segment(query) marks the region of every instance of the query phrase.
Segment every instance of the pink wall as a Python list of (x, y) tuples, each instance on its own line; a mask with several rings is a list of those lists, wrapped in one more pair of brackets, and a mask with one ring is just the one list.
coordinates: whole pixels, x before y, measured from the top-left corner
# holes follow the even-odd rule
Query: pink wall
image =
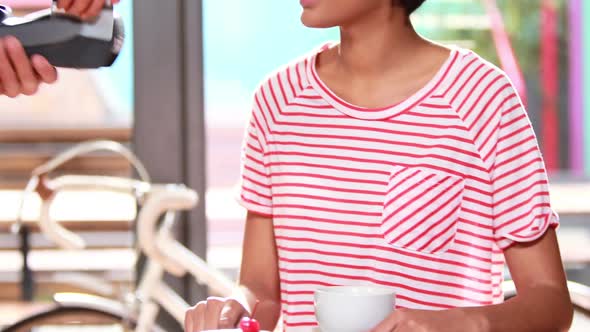
[(16, 9), (21, 8), (44, 8), (49, 7), (51, 4), (51, 0), (0, 0), (0, 3)]

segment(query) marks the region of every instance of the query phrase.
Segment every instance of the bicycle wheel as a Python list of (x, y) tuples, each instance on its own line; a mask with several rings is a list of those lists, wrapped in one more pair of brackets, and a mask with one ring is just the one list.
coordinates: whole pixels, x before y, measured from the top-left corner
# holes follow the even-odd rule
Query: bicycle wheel
[[(56, 306), (29, 316), (3, 329), (6, 332), (54, 332), (85, 331), (92, 332), (96, 331), (115, 332), (133, 331), (136, 324), (135, 320), (121, 316), (117, 314), (83, 306), (69, 306), (65, 307), (57, 305)], [(155, 327), (153, 331), (163, 331), (161, 328)]]

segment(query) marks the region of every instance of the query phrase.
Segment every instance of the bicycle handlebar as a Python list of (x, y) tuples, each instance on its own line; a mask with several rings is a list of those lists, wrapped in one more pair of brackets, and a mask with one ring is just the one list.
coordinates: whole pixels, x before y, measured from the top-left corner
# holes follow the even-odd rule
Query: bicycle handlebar
[[(81, 237), (64, 228), (50, 217), (50, 207), (57, 191), (67, 188), (84, 189), (104, 189), (118, 191), (128, 191), (145, 192), (149, 191), (151, 179), (145, 167), (132, 151), (120, 143), (113, 141), (98, 140), (80, 143), (58, 155), (49, 161), (33, 170), (31, 178), (24, 191), (17, 216), (16, 222), (12, 229), (16, 232), (20, 229), (22, 222), (22, 215), (24, 208), (24, 203), (28, 193), (34, 191), (38, 193), (41, 199), (40, 226), (45, 235), (61, 247), (68, 249), (80, 249), (85, 247), (85, 243)], [(137, 173), (141, 181), (120, 178), (91, 176), (66, 176), (50, 180), (48, 174), (74, 158), (100, 150), (115, 152), (124, 157), (132, 166)]]
[[(181, 185), (170, 185), (156, 186), (137, 180), (122, 178), (102, 176), (76, 176), (66, 175), (49, 180), (45, 177), (40, 178), (35, 189), (42, 197), (39, 224), (42, 231), (48, 239), (65, 249), (84, 249), (85, 241), (79, 235), (66, 229), (50, 215), (50, 209), (55, 197), (55, 192), (66, 189), (100, 189), (118, 192), (131, 192), (148, 193), (137, 217), (138, 233), (138, 244), (147, 256), (163, 265), (165, 269), (174, 275), (181, 276), (186, 273), (186, 269), (174, 259), (168, 259), (157, 246), (157, 225), (161, 215), (167, 212), (181, 210), (187, 210), (192, 208), (197, 204), (198, 198), (196, 192)], [(166, 217), (174, 217), (171, 213)]]
[[(114, 141), (92, 141), (79, 144), (59, 154), (48, 162), (36, 168), (24, 192), (16, 222), (13, 229), (17, 230), (21, 224), (25, 199), (28, 193), (37, 192), (41, 198), (40, 227), (49, 240), (66, 249), (81, 249), (85, 247), (84, 239), (64, 228), (56, 221), (51, 218), (50, 207), (58, 191), (66, 189), (88, 190), (99, 189), (118, 192), (133, 193), (142, 206), (138, 213), (137, 220), (138, 245), (149, 258), (158, 262), (171, 274), (181, 276), (189, 271), (202, 281), (211, 282), (220, 293), (226, 293), (231, 287), (231, 282), (218, 273), (209, 272), (202, 261), (172, 239), (170, 229), (174, 221), (175, 211), (192, 209), (197, 203), (198, 197), (196, 192), (181, 185), (151, 185), (148, 173), (139, 159), (126, 147)], [(124, 156), (134, 167), (141, 180), (102, 176), (79, 176), (67, 175), (50, 179), (48, 174), (75, 157), (98, 150), (108, 150)], [(159, 216), (168, 211), (162, 226), (158, 228)]]
[(161, 215), (168, 211), (188, 210), (194, 207), (198, 201), (198, 196), (196, 192), (190, 189), (180, 185), (168, 185), (160, 187), (153, 188), (143, 205), (138, 216), (138, 241), (140, 247), (148, 257), (162, 264), (167, 271), (177, 276), (183, 276), (186, 272), (186, 268), (179, 264), (174, 259), (170, 259), (164, 255), (157, 245), (157, 225)]
[(52, 204), (55, 198), (55, 193), (61, 190), (68, 189), (78, 190), (95, 189), (101, 189), (116, 192), (120, 192), (129, 193), (133, 191), (140, 192), (146, 192), (150, 190), (150, 184), (136, 180), (124, 178), (101, 176), (62, 176), (50, 180), (44, 176), (39, 179), (35, 190), (41, 198), (41, 206), (39, 218), (39, 225), (43, 233), (49, 240), (54, 242), (60, 247), (66, 249), (82, 249), (86, 247), (84, 239), (75, 233), (64, 228), (61, 224), (51, 217), (50, 210)]
[(117, 142), (100, 140), (81, 143), (59, 154), (51, 160), (33, 170), (32, 175), (40, 177), (49, 173), (69, 161), (79, 156), (101, 150), (114, 152), (124, 157), (136, 170), (140, 179), (145, 182), (150, 183), (151, 181), (150, 177), (146, 169), (139, 159), (127, 148), (123, 145)]

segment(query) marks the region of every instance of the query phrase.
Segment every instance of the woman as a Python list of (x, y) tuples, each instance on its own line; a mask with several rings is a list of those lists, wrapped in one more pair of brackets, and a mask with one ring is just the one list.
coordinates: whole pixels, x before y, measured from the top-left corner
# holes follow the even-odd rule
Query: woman
[[(53, 66), (43, 57), (39, 55), (34, 55), (29, 58), (26, 54), (22, 45), (15, 37), (9, 36), (0, 39), (0, 96), (5, 95), (9, 97), (16, 97), (22, 94), (27, 95), (31, 95), (35, 94), (42, 83), (54, 83), (57, 79), (57, 72)], [(83, 19), (91, 19), (97, 16), (107, 0), (58, 0), (57, 7), (64, 10), (68, 13), (79, 17)], [(118, 0), (112, 1), (117, 4)]]
[[(273, 330), (281, 313), (285, 331), (311, 331), (315, 326), (312, 292), (318, 287), (328, 285), (380, 285), (396, 289), (398, 309), (373, 331), (567, 331), (573, 315), (554, 230), (559, 220), (550, 206), (546, 172), (529, 119), (510, 81), (500, 70), (468, 50), (444, 47), (420, 37), (407, 17), (425, 1), (413, 0), (302, 0), (304, 25), (319, 28), (338, 26), (341, 32), (340, 44), (324, 46), (271, 75), (256, 92), (251, 121), (245, 138), (241, 202), (248, 210), (239, 290), (233, 299), (210, 298), (187, 311), (185, 331), (191, 332), (235, 326), (255, 301), (259, 301), (257, 318), (264, 329)], [(504, 303), (501, 288), (504, 256), (518, 290), (518, 297)]]

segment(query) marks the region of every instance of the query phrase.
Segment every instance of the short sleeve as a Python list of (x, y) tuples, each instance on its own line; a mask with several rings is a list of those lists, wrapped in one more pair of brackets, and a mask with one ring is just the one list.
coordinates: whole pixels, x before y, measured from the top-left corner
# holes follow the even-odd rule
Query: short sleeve
[(511, 87), (505, 91), (507, 100), (501, 108), (495, 156), (491, 174), (493, 193), (493, 206), (494, 232), (497, 244), (500, 248), (504, 249), (515, 243), (533, 241), (541, 237), (549, 227), (557, 227), (559, 223), (559, 217), (553, 210), (550, 203), (549, 185), (546, 170), (537, 139), (528, 116), (515, 90)]
[(258, 118), (253, 114), (245, 132), (242, 146), (241, 165), (241, 177), (239, 197), (239, 203), (250, 211), (265, 215), (272, 215), (271, 181), (265, 159), (265, 150), (263, 142), (265, 142), (260, 127)]

